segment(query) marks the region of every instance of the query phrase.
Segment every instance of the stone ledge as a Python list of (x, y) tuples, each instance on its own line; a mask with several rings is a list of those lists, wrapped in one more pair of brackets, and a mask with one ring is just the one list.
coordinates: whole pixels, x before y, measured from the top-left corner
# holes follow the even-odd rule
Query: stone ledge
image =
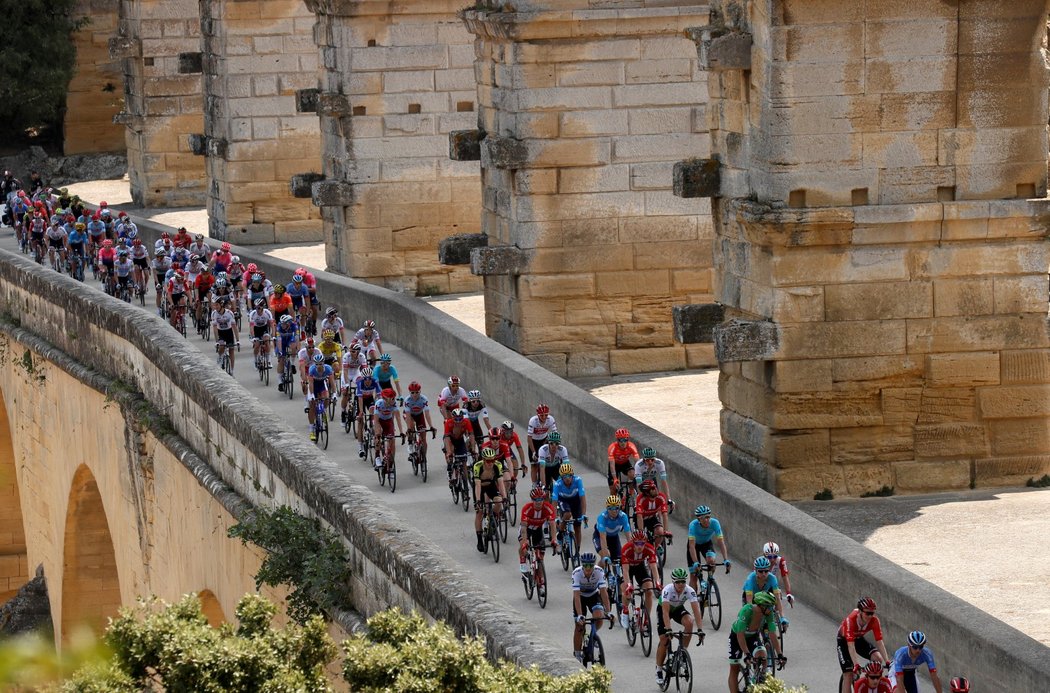
[(290, 192), (293, 197), (303, 199), (312, 198), (313, 193), (312, 188), (313, 184), (325, 180), (326, 176), (321, 173), (309, 172), (300, 174), (293, 175), (290, 180)]
[(481, 143), (486, 137), (486, 133), (478, 128), (470, 130), (454, 130), (449, 133), (449, 159), (456, 161), (481, 161)]
[(675, 305), (672, 309), (672, 316), (675, 340), (683, 344), (700, 343), (711, 343), (715, 341), (714, 335), (716, 327), (725, 320), (725, 309), (722, 304), (711, 303), (709, 304), (695, 304)]
[(673, 169), (673, 194), (678, 197), (685, 198), (711, 198), (720, 196), (721, 177), (720, 172), (720, 161), (713, 159), (692, 159), (676, 162)]
[(209, 137), (203, 134), (196, 133), (188, 135), (188, 141), (192, 155), (222, 158), (226, 158), (228, 144), (225, 139)]
[(708, 28), (691, 28), (687, 33), (697, 44), (698, 61), (701, 68), (710, 71), (747, 70), (751, 69), (751, 53), (753, 38), (750, 33), (735, 31), (713, 31)]
[(780, 346), (781, 338), (781, 329), (778, 324), (768, 321), (734, 319), (713, 328), (716, 356), (720, 362), (749, 361), (769, 360), (775, 356)]
[(199, 74), (203, 72), (203, 54), (200, 52), (186, 52), (178, 54), (178, 74)]
[(490, 135), (480, 141), (480, 159), (483, 166), (499, 169), (516, 169), (523, 168), (528, 164), (529, 158), (526, 143), (517, 139)]
[(477, 234), (463, 234), (446, 237), (439, 242), (438, 254), (439, 262), (444, 265), (471, 265), (472, 251), (477, 248), (487, 247), (489, 238), (486, 234), (479, 233)]
[(611, 37), (623, 38), (651, 35), (681, 35), (687, 28), (706, 25), (711, 19), (708, 6), (678, 7), (673, 6), (626, 9), (594, 9), (500, 12), (471, 9), (462, 10), (459, 14), (470, 32), (481, 38), (504, 41), (566, 40), (597, 39)]
[(345, 207), (354, 204), (354, 189), (352, 184), (344, 181), (323, 180), (311, 184), (311, 196), (314, 206), (323, 207)]
[(496, 247), (479, 247), (471, 250), (470, 257), (471, 273), (480, 276), (507, 275), (518, 275), (523, 273), (528, 263), (528, 256), (525, 251), (514, 246), (498, 246)]

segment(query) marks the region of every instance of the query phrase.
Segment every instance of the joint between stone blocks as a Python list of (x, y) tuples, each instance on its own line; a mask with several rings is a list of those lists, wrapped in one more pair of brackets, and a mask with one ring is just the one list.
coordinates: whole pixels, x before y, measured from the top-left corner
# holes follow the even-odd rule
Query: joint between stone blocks
[(313, 205), (319, 207), (344, 207), (352, 205), (354, 201), (353, 184), (343, 181), (336, 181), (324, 180), (312, 184), (311, 188)]
[(514, 246), (499, 246), (495, 247), (482, 247), (471, 250), (470, 257), (471, 273), (480, 276), (513, 275), (520, 275), (525, 271), (529, 258), (525, 251)]
[(673, 194), (678, 197), (687, 198), (708, 198), (720, 196), (721, 177), (720, 172), (720, 161), (713, 159), (691, 159), (675, 163), (673, 170)]
[(454, 130), (449, 133), (449, 159), (456, 161), (481, 161), (481, 143), (486, 137), (487, 132), (478, 129), (470, 130)]

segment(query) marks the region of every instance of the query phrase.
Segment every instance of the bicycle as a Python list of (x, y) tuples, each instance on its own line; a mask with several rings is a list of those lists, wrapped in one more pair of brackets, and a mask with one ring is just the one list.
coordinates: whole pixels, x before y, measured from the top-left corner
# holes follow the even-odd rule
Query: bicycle
[(660, 540), (652, 530), (646, 529), (648, 541), (653, 544), (657, 557), (657, 565), (661, 582), (664, 580), (664, 569), (666, 561), (667, 547), (672, 545), (673, 534), (665, 530)]
[(70, 263), (70, 274), (75, 279), (82, 282), (84, 281), (84, 259), (82, 255), (75, 252), (71, 254)]
[(468, 512), (472, 493), (467, 476), (466, 466), (467, 454), (458, 454), (453, 456), (453, 461), (451, 467), (450, 489), (452, 494), (454, 503), (458, 504), (462, 498), (464, 512)]
[[(707, 610), (709, 619), (714, 630), (719, 630), (722, 619), (722, 605), (720, 595), (720, 590), (715, 579), (714, 572), (717, 567), (726, 566), (728, 573), (728, 565), (724, 562), (711, 565), (705, 562), (692, 566), (691, 572), (699, 576), (702, 583), (706, 583), (703, 589), (698, 591), (701, 615)], [(704, 571), (710, 574), (705, 579), (703, 575)]]
[(187, 330), (185, 320), (185, 306), (181, 305), (174, 306), (174, 327), (185, 339), (187, 335)]
[(651, 654), (653, 641), (651, 617), (645, 606), (645, 591), (657, 592), (656, 588), (643, 588), (636, 591), (633, 584), (628, 583), (626, 587), (628, 604), (628, 615), (629, 625), (625, 632), (629, 646), (633, 647), (640, 637), (643, 654), (646, 658)]
[[(375, 467), (379, 480), (381, 486), (389, 484), (390, 493), (394, 493), (396, 488), (396, 471), (394, 455), (385, 451), (386, 445), (381, 446), (384, 448), (383, 452), (379, 452), (377, 444), (377, 452), (376, 459), (377, 463)], [(391, 435), (383, 436), (384, 445), (387, 441), (393, 441), (395, 436)], [(401, 435), (403, 445), (405, 436)]]
[[(566, 572), (570, 570), (570, 564), (573, 569), (580, 566), (579, 557), (579, 551), (576, 542), (575, 529), (575, 519), (564, 520), (562, 532), (562, 540), (560, 543), (560, 555), (563, 568)], [(580, 518), (585, 528), (587, 527), (587, 515)]]
[(667, 691), (670, 686), (671, 679), (674, 678), (676, 690), (691, 693), (694, 679), (694, 673), (690, 655), (683, 642), (686, 635), (697, 635), (695, 643), (698, 647), (704, 640), (704, 632), (673, 631), (667, 634), (671, 641), (663, 666), (664, 675), (660, 687), (661, 691)]
[(132, 297), (129, 282), (123, 281), (125, 282), (118, 282), (118, 288), (117, 297), (126, 303), (130, 303)]
[[(854, 682), (859, 681), (859, 677), (864, 675), (861, 666), (855, 664), (853, 668), (854, 676)], [(837, 690), (841, 692), (844, 678), (844, 673), (840, 673), (840, 676)], [(884, 672), (888, 672), (892, 666), (892, 662), (883, 662), (883, 668)], [(868, 659), (869, 662), (875, 660)]]
[[(603, 559), (610, 598), (614, 614), (620, 614), (623, 608), (621, 588), (623, 577), (621, 564), (619, 559), (612, 560), (607, 559)], [(615, 625), (617, 619), (613, 619), (613, 625)]]
[(260, 343), (260, 350), (255, 359), (255, 366), (258, 372), (260, 381), (264, 383), (265, 387), (269, 385), (269, 373), (271, 366), (269, 359), (268, 345), (269, 341), (268, 335), (261, 338), (253, 338), (252, 341)]
[(318, 447), (327, 450), (329, 440), (328, 433), (328, 420), (325, 415), (325, 400), (319, 397), (314, 399), (315, 403), (314, 431), (316, 438), (315, 442)]
[(417, 429), (414, 427), (407, 432), (407, 442), (409, 450), (408, 455), (408, 460), (412, 466), (414, 475), (421, 476), (423, 483), (426, 483), (428, 478), (427, 461), (425, 453), (425, 435), (427, 431), (431, 432), (433, 440), (436, 436), (436, 430), (432, 427), (428, 429)]
[[(485, 552), (489, 553), (490, 549), (495, 563), (499, 563), (500, 550), (499, 531), (498, 527), (499, 519), (496, 515), (494, 508), (496, 504), (494, 501), (484, 501), (484, 508), (482, 518), (482, 537), (485, 548)], [(470, 506), (465, 500), (464, 505)]]
[(217, 361), (220, 368), (230, 375), (233, 376), (233, 368), (229, 353), (229, 349), (236, 348), (239, 352), (240, 344), (239, 342), (227, 345), (225, 341), (219, 340), (214, 344), (219, 355)]
[(547, 544), (535, 546), (529, 541), (526, 548), (526, 556), (528, 572), (521, 575), (527, 599), (531, 600), (534, 592), (541, 610), (547, 603), (547, 582), (543, 556)]
[(602, 619), (588, 618), (584, 618), (580, 622), (588, 627), (583, 644), (582, 659), (582, 663), (585, 668), (594, 664), (605, 665), (605, 656), (604, 647), (596, 628), (595, 623), (601, 620), (611, 619), (611, 616), (603, 616)]
[[(768, 651), (761, 645), (753, 651), (751, 655), (745, 658), (741, 666), (737, 681), (737, 688), (740, 693), (746, 693), (755, 687), (765, 683), (773, 669), (783, 669), (786, 659), (781, 656), (771, 661), (768, 656)], [(841, 686), (841, 674), (840, 676), (840, 690)]]
[(209, 318), (211, 313), (210, 306), (210, 301), (208, 298), (200, 299), (200, 304), (197, 308), (197, 315), (198, 315), (196, 328), (198, 333), (204, 341), (210, 341), (211, 337), (211, 326)]
[(294, 399), (294, 383), (296, 368), (294, 362), (294, 355), (285, 353), (284, 358), (284, 368), (281, 375), (281, 383), (283, 392), (287, 394), (289, 399)]

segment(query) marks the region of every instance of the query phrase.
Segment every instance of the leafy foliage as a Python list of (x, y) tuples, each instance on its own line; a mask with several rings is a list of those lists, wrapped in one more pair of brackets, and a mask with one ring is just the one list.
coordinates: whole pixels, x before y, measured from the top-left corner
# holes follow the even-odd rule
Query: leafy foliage
[(67, 89), (74, 72), (76, 51), (71, 34), (86, 24), (88, 19), (74, 17), (76, 0), (20, 0), (3, 4), (3, 19), (0, 23), (0, 122), (17, 131), (57, 123), (64, 105)]
[[(104, 662), (109, 653), (90, 630), (85, 628), (75, 630), (69, 635), (61, 653), (56, 652), (52, 633), (38, 632), (0, 640), (0, 691), (17, 690), (31, 690), (63, 679), (73, 672), (86, 667), (97, 667), (99, 662)], [(89, 691), (96, 689), (83, 689)]]
[(567, 677), (553, 677), (534, 668), (524, 669), (508, 662), (493, 665), (486, 659), (484, 646), (476, 639), (460, 640), (446, 624), (429, 625), (419, 614), (406, 615), (396, 608), (378, 614), (369, 619), (366, 633), (357, 635), (343, 643), (345, 655), (344, 678), (355, 692), (437, 693), (443, 691), (471, 693), (606, 693), (611, 690), (611, 673), (600, 667), (589, 669)]
[(336, 656), (336, 648), (326, 631), (324, 620), (316, 615), (303, 626), (292, 624), (282, 631), (270, 628), (277, 607), (260, 596), (247, 595), (240, 600), (237, 609), (239, 628), (226, 623), (219, 628), (209, 626), (196, 596), (189, 595), (173, 606), (155, 599), (134, 609), (124, 609), (107, 629), (105, 640), (114, 652), (109, 665), (92, 665), (81, 670), (62, 687), (63, 693), (127, 693), (159, 687), (171, 691), (193, 691), (203, 693), (309, 693), (331, 690), (325, 677), (325, 666)]
[(312, 615), (324, 615), (325, 610), (333, 608), (345, 610), (352, 608), (349, 579), (350, 575), (347, 550), (335, 533), (323, 527), (317, 519), (305, 517), (288, 506), (282, 506), (273, 511), (258, 510), (248, 519), (230, 528), (229, 536), (241, 539), (243, 543), (251, 542), (266, 550), (267, 554), (256, 577), (256, 586), (288, 585), (293, 588), (288, 598), (288, 615), (303, 625)]
[(777, 678), (769, 678), (762, 683), (754, 686), (750, 689), (751, 693), (807, 693), (808, 689), (806, 686), (796, 687), (788, 687), (786, 683), (782, 680)]

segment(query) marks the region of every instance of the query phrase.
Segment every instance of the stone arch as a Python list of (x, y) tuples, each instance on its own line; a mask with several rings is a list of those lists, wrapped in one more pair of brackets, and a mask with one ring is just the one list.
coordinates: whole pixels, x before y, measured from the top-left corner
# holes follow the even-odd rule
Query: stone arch
[(103, 502), (94, 476), (88, 467), (82, 463), (73, 477), (66, 514), (63, 563), (61, 632), (66, 636), (76, 625), (85, 624), (100, 633), (108, 617), (115, 617), (121, 604), (121, 595), (114, 546)]
[(9, 421), (4, 398), (0, 395), (0, 604), (10, 598), (28, 579), (27, 551), (17, 475), (17, 468)]
[(213, 628), (217, 628), (227, 621), (221, 605), (215, 594), (209, 589), (204, 589), (198, 593), (198, 597), (201, 603), (203, 613), (208, 622)]

